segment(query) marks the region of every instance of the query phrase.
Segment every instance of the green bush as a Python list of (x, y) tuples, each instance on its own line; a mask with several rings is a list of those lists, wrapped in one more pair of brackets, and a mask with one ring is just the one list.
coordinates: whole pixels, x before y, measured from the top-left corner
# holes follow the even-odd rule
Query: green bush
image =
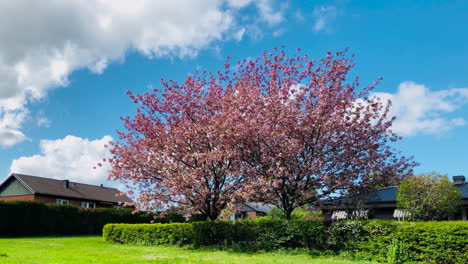
[(180, 223), (162, 224), (159, 223), (155, 224), (106, 224), (103, 230), (103, 236), (105, 241), (110, 242), (129, 244), (146, 245), (186, 245), (192, 243), (193, 233), (193, 228), (192, 224), (186, 223)]
[(370, 220), (368, 221), (342, 221), (334, 223), (328, 230), (328, 246), (336, 251), (347, 251), (352, 253), (356, 256), (362, 258), (381, 262), (390, 261), (394, 263), (404, 263), (407, 261), (418, 261), (430, 263), (467, 263), (468, 255), (468, 222), (458, 222), (454, 221), (440, 222), (404, 222), (377, 220)]
[(468, 263), (468, 222), (464, 221), (445, 221), (443, 222), (423, 222), (409, 223), (401, 226), (396, 236), (400, 241), (408, 247), (409, 255), (410, 259), (416, 261), (423, 261), (431, 263)]
[(132, 213), (132, 209), (117, 209), (107, 208), (87, 209), (66, 205), (45, 204), (41, 202), (33, 201), (20, 201), (8, 202), (0, 201), (0, 236), (26, 236), (49, 235), (69, 235), (92, 234), (101, 234), (104, 225), (108, 223), (150, 223), (151, 221), (160, 222), (181, 222), (185, 220), (181, 215), (172, 214), (159, 218), (155, 218), (155, 214), (149, 213)]
[(105, 226), (103, 233), (106, 241), (122, 243), (151, 245), (166, 244), (191, 244), (195, 247), (214, 247), (229, 248), (244, 251), (270, 250), (292, 248), (323, 249), (324, 243), (324, 227), (321, 222), (317, 221), (293, 220), (294, 221), (278, 220), (273, 220), (265, 219), (238, 221), (228, 221), (212, 222), (208, 221), (183, 224), (172, 224), (128, 225), (110, 224)]
[(337, 253), (380, 262), (399, 263), (417, 262), (421, 263), (466, 264), (468, 257), (468, 222), (418, 222), (414, 223), (383, 220), (340, 221), (335, 223), (326, 230), (321, 221), (301, 220), (285, 220), (260, 218), (254, 220), (210, 222), (210, 221), (179, 224), (107, 224), (104, 229), (104, 237), (106, 241), (124, 243), (150, 245), (168, 244), (173, 245), (192, 245), (196, 247), (213, 247), (243, 251), (250, 251), (286, 249), (298, 248), (307, 249), (313, 252), (332, 250)]
[(408, 256), (409, 252), (408, 251), (408, 247), (400, 241), (395, 239), (392, 243), (388, 248), (387, 258), (387, 262), (390, 264), (405, 264), (409, 258)]
[(193, 243), (195, 247), (206, 246), (215, 246), (234, 247), (241, 250), (255, 251), (258, 250), (270, 250), (292, 248), (297, 248), (320, 249), (323, 247), (324, 232), (324, 225), (319, 221), (292, 220), (290, 221), (275, 219), (260, 218), (255, 220), (233, 221), (209, 222), (197, 222), (193, 223), (194, 231), (194, 238)]

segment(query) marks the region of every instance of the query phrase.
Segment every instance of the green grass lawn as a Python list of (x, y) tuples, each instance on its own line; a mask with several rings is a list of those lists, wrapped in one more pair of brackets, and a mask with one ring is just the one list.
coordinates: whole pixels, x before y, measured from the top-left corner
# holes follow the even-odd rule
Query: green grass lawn
[(193, 250), (175, 247), (163, 246), (136, 246), (105, 243), (100, 236), (82, 236), (78, 237), (51, 237), (29, 238), (10, 238), (0, 239), (0, 264), (52, 264), (56, 263), (67, 264), (75, 263), (98, 264), (114, 264), (164, 263), (253, 263), (283, 263), (309, 263), (313, 264), (324, 263), (340, 264), (359, 263), (363, 264), (369, 262), (358, 262), (332, 257), (312, 257), (306, 254), (276, 253), (263, 253), (251, 254), (212, 250)]

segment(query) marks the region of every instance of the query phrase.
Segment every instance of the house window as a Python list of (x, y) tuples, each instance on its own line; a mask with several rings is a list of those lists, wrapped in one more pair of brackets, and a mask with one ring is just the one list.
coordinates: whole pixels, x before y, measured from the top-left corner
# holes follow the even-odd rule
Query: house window
[(96, 204), (91, 202), (81, 202), (81, 207), (86, 208), (95, 208), (96, 206)]
[(68, 205), (69, 204), (69, 200), (59, 199), (57, 199), (56, 202), (56, 204), (64, 205)]

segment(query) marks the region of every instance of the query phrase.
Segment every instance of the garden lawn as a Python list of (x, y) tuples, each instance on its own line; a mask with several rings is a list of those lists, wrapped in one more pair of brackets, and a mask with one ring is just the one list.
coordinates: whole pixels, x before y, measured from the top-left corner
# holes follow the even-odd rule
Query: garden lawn
[(226, 263), (263, 263), (267, 264), (278, 263), (284, 264), (291, 263), (305, 263), (316, 264), (321, 263), (342, 264), (359, 263), (363, 264), (368, 262), (358, 262), (332, 257), (312, 257), (306, 254), (294, 254), (281, 252), (248, 254), (214, 250), (195, 250), (165, 246), (137, 246), (105, 243), (100, 236), (81, 236), (77, 237), (46, 237), (24, 238), (0, 238), (0, 264), (52, 264), (56, 263), (67, 264), (75, 263), (98, 264), (128, 264), (151, 263)]

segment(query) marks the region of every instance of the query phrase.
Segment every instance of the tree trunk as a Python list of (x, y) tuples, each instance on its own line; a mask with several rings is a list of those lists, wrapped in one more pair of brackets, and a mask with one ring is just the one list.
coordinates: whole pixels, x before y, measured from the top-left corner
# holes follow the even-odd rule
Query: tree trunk
[(219, 214), (215, 213), (211, 213), (211, 214), (207, 216), (209, 221), (214, 221), (218, 218)]
[(290, 220), (291, 218), (292, 213), (294, 209), (295, 208), (286, 208), (283, 210), (283, 214), (285, 215), (283, 215), (285, 219)]

